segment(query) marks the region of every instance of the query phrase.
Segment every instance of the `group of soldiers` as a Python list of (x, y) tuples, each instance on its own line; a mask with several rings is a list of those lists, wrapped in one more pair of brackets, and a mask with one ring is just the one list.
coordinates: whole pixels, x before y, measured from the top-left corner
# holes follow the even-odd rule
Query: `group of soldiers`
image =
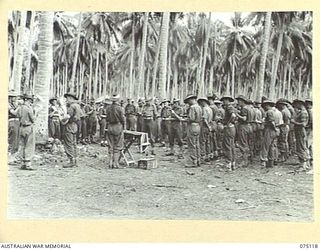
[[(312, 100), (295, 100), (291, 102), (282, 98), (276, 101), (271, 101), (264, 97), (260, 100), (253, 101), (241, 95), (236, 98), (225, 96), (219, 99), (215, 94), (201, 97), (194, 95), (189, 95), (183, 100), (175, 99), (171, 100), (165, 99), (160, 101), (156, 98), (150, 98), (134, 100), (128, 98), (125, 103), (117, 94), (99, 101), (92, 99), (87, 102), (82, 102), (72, 93), (65, 93), (66, 107), (56, 98), (51, 98), (48, 117), (50, 137), (64, 141), (66, 154), (70, 161), (64, 167), (77, 167), (77, 143), (87, 144), (96, 143), (109, 147), (109, 167), (118, 169), (120, 153), (124, 144), (124, 130), (143, 132), (148, 134), (151, 154), (155, 154), (154, 148), (156, 143), (169, 147), (166, 156), (177, 156), (179, 160), (186, 158), (185, 168), (199, 167), (221, 158), (225, 158), (227, 169), (231, 171), (239, 167), (244, 167), (252, 164), (255, 158), (260, 160), (263, 167), (270, 168), (276, 164), (285, 162), (292, 156), (297, 155), (302, 169), (307, 170), (310, 166), (312, 159)], [(16, 151), (18, 146), (17, 135), (23, 148), (28, 148), (28, 143), (34, 139), (30, 136), (35, 117), (32, 108), (32, 96), (24, 95), (21, 103), (17, 102), (17, 95), (9, 95), (9, 146), (11, 151)], [(30, 168), (30, 154), (26, 151), (23, 155), (23, 169)], [(184, 154), (184, 144), (188, 144), (188, 154)], [(236, 157), (236, 147), (240, 150), (242, 156)], [(174, 150), (177, 144), (179, 150)]]

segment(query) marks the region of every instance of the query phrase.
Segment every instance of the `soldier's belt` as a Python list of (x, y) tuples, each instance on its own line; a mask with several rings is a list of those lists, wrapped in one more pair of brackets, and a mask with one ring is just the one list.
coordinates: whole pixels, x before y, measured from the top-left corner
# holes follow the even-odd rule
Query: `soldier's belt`
[(144, 120), (153, 120), (153, 117), (143, 117)]
[(20, 124), (20, 127), (27, 127), (33, 125), (31, 124)]
[(19, 118), (9, 118), (9, 121), (12, 121), (19, 120)]
[(173, 119), (171, 118), (162, 118), (163, 121), (171, 121)]

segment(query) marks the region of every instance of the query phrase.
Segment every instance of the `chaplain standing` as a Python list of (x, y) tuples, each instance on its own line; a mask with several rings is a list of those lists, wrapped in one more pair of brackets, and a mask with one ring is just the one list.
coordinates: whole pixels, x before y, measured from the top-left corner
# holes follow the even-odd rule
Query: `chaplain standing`
[(186, 168), (199, 167), (200, 167), (200, 156), (201, 158), (200, 151), (200, 123), (202, 120), (202, 110), (200, 106), (198, 105), (197, 100), (197, 96), (193, 95), (188, 95), (184, 100), (185, 103), (189, 105), (189, 108), (187, 114), (187, 131), (188, 153), (188, 162), (185, 166)]
[(112, 104), (108, 107), (106, 111), (106, 115), (108, 123), (108, 130), (107, 137), (109, 148), (110, 161), (109, 168), (119, 168), (119, 163), (120, 153), (123, 148), (124, 144), (124, 138), (125, 118), (124, 109), (120, 105), (119, 101), (121, 96), (117, 95), (113, 95), (111, 98)]
[(69, 163), (63, 166), (65, 168), (69, 168), (76, 167), (77, 165), (77, 137), (78, 127), (77, 123), (80, 121), (81, 113), (81, 109), (79, 104), (78, 103), (78, 99), (75, 94), (69, 92), (64, 95), (66, 99), (67, 103), (67, 114), (61, 120), (62, 124), (65, 124), (64, 133), (64, 145), (66, 154), (69, 159)]

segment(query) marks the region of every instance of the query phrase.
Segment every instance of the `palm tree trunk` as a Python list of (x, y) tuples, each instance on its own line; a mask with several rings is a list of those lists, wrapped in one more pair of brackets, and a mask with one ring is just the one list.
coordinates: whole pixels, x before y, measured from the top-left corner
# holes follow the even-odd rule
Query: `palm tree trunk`
[(281, 29), (280, 34), (278, 40), (276, 54), (275, 63), (273, 69), (272, 76), (271, 74), (270, 92), (270, 98), (273, 99), (274, 99), (275, 91), (275, 85), (277, 77), (279, 61), (280, 60), (281, 52), (283, 41), (284, 31), (282, 30)]
[(88, 99), (91, 99), (92, 95), (92, 80), (93, 62), (92, 55), (90, 55), (90, 59), (89, 74), (88, 89)]
[(170, 92), (171, 80), (171, 61), (172, 57), (171, 56), (171, 52), (172, 51), (168, 50), (168, 58), (167, 73), (167, 83), (166, 88), (167, 86), (166, 91), (166, 98), (170, 98), (169, 96)]
[(186, 97), (188, 95), (189, 91), (189, 80), (188, 82), (189, 78), (189, 67), (187, 67), (186, 72), (185, 79), (185, 83), (184, 87), (185, 85), (185, 90), (184, 97)]
[(14, 79), (14, 90), (18, 93), (20, 93), (21, 89), (22, 68), (23, 64), (23, 57), (25, 36), (26, 32), (25, 33), (26, 23), (27, 11), (21, 11), (21, 17), (19, 29), (18, 34), (18, 39), (16, 51), (16, 55), (14, 63), (13, 75)]
[(48, 114), (49, 92), (50, 80), (52, 76), (53, 54), (53, 24), (54, 12), (45, 11), (40, 13), (39, 20), (39, 28), (38, 51), (39, 58), (38, 67), (37, 80), (35, 86), (35, 92), (40, 96), (39, 105), (38, 116), (35, 122), (35, 138), (37, 143), (45, 143), (48, 138)]
[(76, 73), (76, 69), (78, 61), (79, 47), (80, 44), (81, 28), (82, 12), (80, 12), (78, 22), (77, 36), (76, 45), (76, 49), (74, 57), (72, 72), (70, 84), (70, 87), (74, 90)]
[(109, 88), (109, 95), (111, 95), (111, 82), (110, 83), (109, 82), (108, 80), (108, 61), (107, 52), (105, 52), (105, 82), (103, 86), (103, 88), (102, 95), (105, 96), (106, 96), (107, 92), (107, 88), (108, 84), (109, 83), (110, 85)]
[(298, 85), (298, 89), (297, 98), (300, 98), (301, 96), (302, 83), (301, 79), (302, 81), (302, 70), (300, 66), (299, 72)]
[(149, 96), (150, 92), (150, 70), (151, 72), (150, 68), (147, 68), (147, 74), (145, 84), (146, 82), (145, 86), (144, 93)]
[(173, 97), (177, 98), (178, 96), (178, 92), (179, 94), (178, 89), (178, 69), (175, 65), (174, 69), (173, 78), (173, 89), (171, 98), (172, 100), (172, 96)]
[(259, 67), (259, 72), (258, 76), (259, 78), (258, 85), (256, 93), (256, 98), (257, 100), (261, 100), (262, 96), (263, 96), (264, 84), (266, 61), (268, 53), (270, 35), (271, 27), (271, 20), (272, 12), (266, 12), (265, 16), (264, 29), (263, 42), (262, 46), (260, 62)]
[(234, 97), (236, 96), (234, 96), (235, 92), (234, 94), (235, 77), (235, 58), (232, 58), (232, 70), (231, 74), (232, 72), (231, 79), (231, 96)]
[(95, 74), (93, 88), (92, 98), (96, 98), (97, 92), (98, 81), (98, 77), (99, 61), (99, 57), (100, 55), (98, 49), (97, 51), (96, 66), (95, 70)]
[(205, 79), (206, 65), (208, 50), (208, 45), (210, 33), (211, 27), (211, 12), (209, 12), (209, 16), (208, 21), (206, 27), (206, 32), (205, 36), (204, 45), (203, 44), (204, 49), (203, 54), (204, 52), (202, 65), (201, 69), (201, 73), (200, 84), (201, 84), (200, 91), (200, 95), (203, 96), (205, 91)]
[(225, 94), (230, 95), (230, 74), (227, 74), (227, 83), (226, 87)]
[(138, 93), (142, 93), (144, 88), (143, 86), (144, 84), (144, 65), (146, 48), (147, 38), (148, 19), (149, 12), (146, 12), (144, 13), (143, 24), (142, 39), (140, 51), (139, 64), (139, 70), (138, 83), (138, 87), (137, 89)]
[(289, 69), (287, 70), (289, 70), (288, 75), (287, 91), (286, 95), (288, 96), (286, 97), (289, 97), (291, 93), (291, 83), (292, 67), (292, 60), (290, 55)]
[[(158, 67), (159, 60), (160, 48), (161, 43), (159, 42), (158, 41), (157, 49), (155, 57), (155, 59), (153, 71), (152, 86), (151, 95), (154, 96), (155, 96), (156, 82)], [(159, 35), (160, 37), (162, 36), (160, 35)]]
[(28, 45), (28, 49), (26, 65), (25, 78), (26, 76), (25, 85), (26, 85), (25, 87), (29, 88), (30, 74), (31, 61), (32, 43), (34, 25), (35, 13), (36, 15), (35, 11), (31, 11), (31, 17), (29, 31), (30, 29), (29, 36)]
[[(133, 77), (134, 63), (135, 45), (135, 40), (134, 36), (135, 32), (134, 23), (132, 25), (132, 36), (131, 49), (130, 64), (129, 81), (129, 95), (127, 95), (131, 98), (132, 97), (134, 93), (133, 92), (133, 88), (134, 84)], [(133, 13), (132, 15), (134, 15)]]
[(159, 83), (159, 91), (160, 97), (161, 99), (166, 97), (166, 88), (165, 90), (166, 85), (167, 65), (167, 58), (168, 42), (169, 30), (170, 12), (164, 12), (163, 15), (162, 20), (161, 31), (160, 42), (161, 46), (160, 51), (160, 62)]

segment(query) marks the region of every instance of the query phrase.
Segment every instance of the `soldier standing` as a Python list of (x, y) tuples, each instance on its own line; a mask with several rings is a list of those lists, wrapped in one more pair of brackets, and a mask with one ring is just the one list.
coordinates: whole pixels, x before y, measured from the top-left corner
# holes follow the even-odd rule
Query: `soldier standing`
[(112, 104), (107, 108), (106, 113), (107, 118), (108, 122), (108, 130), (107, 137), (109, 148), (110, 161), (109, 168), (119, 168), (119, 163), (120, 153), (123, 148), (124, 144), (124, 136), (125, 120), (124, 109), (119, 105), (120, 95), (113, 95), (111, 98)]
[(106, 119), (107, 99), (105, 99), (102, 104), (102, 105), (98, 111), (99, 123), (99, 127), (100, 127), (99, 131), (100, 135), (100, 144), (102, 147), (106, 146), (106, 133), (107, 119)]
[(264, 110), (262, 114), (261, 109), (262, 109), (261, 105), (261, 102), (257, 101), (255, 101), (253, 110), (255, 114), (254, 117), (253, 125), (254, 141), (254, 155), (252, 156), (259, 156), (259, 155), (261, 148), (261, 144), (263, 137), (263, 118)]
[(238, 104), (240, 109), (240, 112), (236, 114), (238, 118), (238, 131), (237, 129), (238, 137), (238, 142), (239, 148), (242, 154), (243, 158), (242, 166), (248, 166), (251, 160), (251, 150), (249, 142), (252, 131), (250, 122), (252, 122), (252, 112), (248, 109), (250, 109), (248, 105), (247, 104), (247, 99), (243, 96), (241, 95), (236, 98), (238, 100)]
[(178, 99), (174, 99), (171, 114), (172, 119), (171, 124), (171, 135), (169, 138), (170, 148), (170, 152), (165, 155), (169, 156), (173, 156), (174, 154), (174, 147), (175, 139), (177, 139), (179, 147), (178, 159), (182, 159), (183, 157), (183, 151), (182, 132), (182, 122), (183, 110), (179, 102), (181, 101)]
[(18, 94), (15, 93), (11, 91), (9, 94), (8, 115), (8, 138), (9, 152), (13, 154), (17, 152), (18, 152), (19, 144), (19, 130), (20, 124), (19, 119), (16, 114), (17, 109), (20, 105), (20, 101), (18, 98)]
[(278, 136), (280, 132), (276, 125), (275, 120), (276, 122), (275, 104), (274, 102), (268, 100), (264, 100), (263, 104), (262, 102), (262, 107), (266, 110), (264, 124), (264, 135), (260, 154), (260, 158), (263, 163), (263, 167), (265, 167), (269, 168), (273, 167), (274, 162), (277, 158), (277, 136)]
[(137, 115), (137, 130), (138, 132), (142, 132), (144, 131), (143, 127), (144, 121), (142, 114), (144, 107), (144, 103), (142, 99), (140, 99), (138, 100)]
[(279, 156), (278, 161), (280, 162), (284, 162), (288, 159), (289, 153), (288, 136), (290, 128), (289, 125), (290, 127), (291, 114), (287, 107), (288, 100), (282, 98), (277, 101), (277, 105), (276, 105), (280, 111), (281, 111), (283, 120), (283, 124), (279, 126), (280, 132), (280, 134), (278, 140), (278, 144)]
[(295, 135), (296, 141), (296, 153), (302, 166), (301, 167), (305, 170), (307, 170), (309, 166), (309, 154), (307, 146), (307, 139), (306, 128), (308, 124), (309, 116), (308, 118), (308, 113), (305, 107), (305, 103), (301, 100), (297, 99), (293, 101), (293, 106), (295, 107), (296, 113), (291, 122), (294, 126)]
[(208, 95), (207, 97), (209, 101), (210, 105), (209, 105), (212, 110), (212, 114), (211, 133), (211, 150), (210, 159), (212, 160), (218, 157), (218, 151), (219, 143), (217, 139), (217, 124), (216, 117), (217, 119), (218, 108), (216, 104), (213, 102), (217, 99), (215, 94), (211, 94), (213, 95)]
[(212, 152), (211, 147), (211, 134), (212, 126), (211, 128), (212, 118), (212, 110), (209, 106), (210, 103), (206, 97), (202, 97), (197, 99), (200, 106), (202, 109), (202, 119), (200, 125), (200, 141), (201, 157), (202, 155), (204, 161), (209, 162), (210, 160), (210, 153)]
[[(161, 103), (163, 106), (160, 113), (161, 121), (161, 135), (162, 139), (161, 142), (163, 146), (165, 146), (167, 141), (169, 141), (171, 136), (171, 108), (169, 105), (170, 101), (166, 99)], [(166, 137), (168, 137), (168, 140), (167, 139)]]
[(191, 167), (200, 167), (200, 157), (201, 159), (200, 152), (200, 123), (202, 119), (202, 110), (200, 106), (198, 104), (196, 100), (198, 96), (192, 95), (188, 95), (183, 101), (189, 105), (189, 107), (187, 115), (187, 131), (188, 153), (188, 163), (184, 166), (188, 168)]
[(61, 138), (61, 134), (60, 129), (61, 128), (60, 121), (60, 115), (57, 104), (57, 98), (54, 97), (49, 100), (50, 104), (49, 111), (49, 133), (50, 137), (59, 139)]
[(158, 117), (157, 110), (156, 106), (153, 104), (151, 104), (152, 98), (147, 98), (144, 106), (142, 111), (142, 115), (144, 120), (143, 128), (145, 133), (149, 134), (148, 135), (151, 146), (151, 154), (155, 155), (154, 154), (154, 144), (155, 142), (153, 133), (154, 127), (154, 119)]
[(81, 131), (81, 138), (80, 143), (84, 145), (87, 145), (87, 139), (88, 141), (87, 134), (87, 116), (84, 110), (85, 104), (86, 103), (82, 102), (80, 104), (80, 111)]
[(20, 125), (20, 129), (19, 133), (20, 137), (20, 144), (23, 164), (22, 162), (21, 170), (33, 170), (31, 167), (31, 161), (33, 157), (35, 149), (33, 130), (33, 126), (35, 121), (35, 115), (34, 110), (32, 106), (33, 100), (33, 95), (27, 94), (26, 93), (23, 97), (24, 103), (16, 110), (16, 114), (19, 119)]
[(306, 110), (307, 110), (309, 116), (308, 123), (306, 127), (307, 139), (307, 145), (309, 152), (309, 156), (311, 162), (313, 158), (313, 151), (312, 147), (313, 141), (313, 133), (312, 135), (313, 127), (313, 122), (312, 107), (313, 103), (312, 100), (308, 99), (306, 100), (305, 101)]
[(88, 135), (89, 143), (91, 143), (95, 142), (94, 139), (97, 129), (97, 114), (95, 104), (95, 100), (93, 99), (91, 99), (90, 104), (88, 104), (85, 108), (86, 113), (87, 117), (87, 121)]
[(223, 129), (223, 137), (222, 146), (223, 154), (227, 161), (227, 165), (228, 169), (232, 171), (233, 170), (235, 169), (235, 144), (236, 130), (235, 126), (236, 116), (235, 109), (232, 105), (233, 101), (235, 100), (231, 97), (229, 96), (225, 96), (221, 98), (225, 111), (225, 115), (223, 121), (222, 119)]
[(217, 144), (216, 147), (217, 155), (218, 157), (222, 155), (222, 150), (223, 132), (223, 126), (222, 121), (224, 120), (225, 112), (225, 111), (222, 106), (222, 102), (220, 100), (216, 99), (215, 101), (214, 99), (214, 103), (217, 107), (215, 118), (216, 126), (216, 139)]
[(71, 93), (67, 93), (63, 96), (66, 98), (67, 102), (67, 113), (63, 119), (60, 121), (65, 124), (64, 133), (64, 145), (66, 154), (69, 159), (69, 163), (63, 166), (65, 168), (69, 168), (76, 167), (77, 165), (77, 136), (78, 128), (77, 124), (80, 120), (81, 110), (80, 111), (80, 106), (77, 101), (78, 99), (75, 94)]
[(133, 102), (129, 97), (127, 100), (128, 102), (126, 106), (125, 106), (126, 124), (127, 128), (125, 129), (132, 131), (136, 131), (137, 127), (137, 119), (136, 114), (137, 112), (136, 107), (133, 103)]

